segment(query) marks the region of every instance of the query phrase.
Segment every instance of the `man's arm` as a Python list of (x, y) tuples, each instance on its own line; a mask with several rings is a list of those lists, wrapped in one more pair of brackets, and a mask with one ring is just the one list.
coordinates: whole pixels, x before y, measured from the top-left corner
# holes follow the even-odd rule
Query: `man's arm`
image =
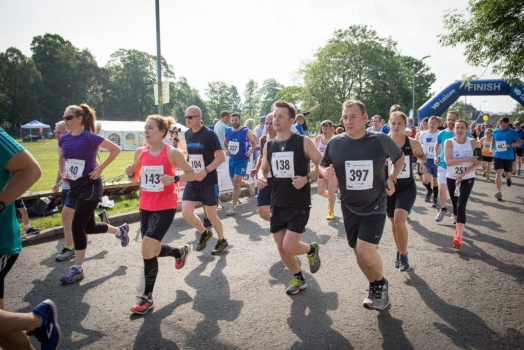
[(248, 129), (247, 135), (247, 139), (250, 143), (250, 149), (246, 154), (247, 157), (250, 158), (254, 151), (254, 150), (257, 146), (257, 142), (255, 138), (254, 133), (250, 130)]
[(5, 165), (5, 169), (11, 172), (12, 176), (2, 191), (0, 191), (0, 201), (4, 202), (7, 205), (17, 199), (37, 181), (42, 176), (42, 171), (39, 165), (32, 155), (27, 150), (23, 150), (14, 155)]

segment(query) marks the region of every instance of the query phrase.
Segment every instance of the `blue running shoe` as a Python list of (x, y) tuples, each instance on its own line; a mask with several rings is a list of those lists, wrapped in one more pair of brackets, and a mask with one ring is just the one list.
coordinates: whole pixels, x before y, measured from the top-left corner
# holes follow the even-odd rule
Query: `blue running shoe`
[(507, 187), (511, 187), (512, 186), (512, 182), (511, 178), (507, 177), (509, 178), (506, 178)]
[(129, 243), (129, 238), (128, 231), (129, 233), (129, 228), (128, 224), (124, 224), (120, 226), (119, 226), (116, 234), (116, 238), (120, 240), (121, 242), (122, 247), (126, 247)]
[(59, 347), (61, 340), (61, 331), (57, 321), (57, 310), (56, 306), (52, 300), (49, 299), (44, 301), (31, 311), (42, 319), (42, 325), (36, 330), (26, 333), (29, 335), (34, 335), (37, 340), (41, 343), (41, 349), (48, 350), (53, 350)]
[(68, 274), (60, 279), (60, 282), (64, 284), (68, 284), (76, 282), (81, 280), (84, 278), (83, 269), (80, 267), (72, 266)]

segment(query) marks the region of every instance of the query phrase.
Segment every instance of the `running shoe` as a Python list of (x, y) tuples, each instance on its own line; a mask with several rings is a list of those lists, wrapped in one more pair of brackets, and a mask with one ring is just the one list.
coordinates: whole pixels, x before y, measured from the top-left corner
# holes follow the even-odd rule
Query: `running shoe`
[(495, 193), (495, 198), (500, 201), (502, 200), (502, 195), (500, 191), (499, 191)]
[(35, 235), (40, 233), (41, 229), (37, 229), (37, 228), (30, 227), (29, 229), (26, 229), (26, 235), (28, 236)]
[(385, 282), (384, 285), (375, 285), (375, 291), (373, 301), (373, 306), (375, 310), (382, 310), (386, 309), (389, 305), (389, 297), (388, 293), (389, 285), (388, 280), (384, 278)]
[(232, 216), (236, 214), (236, 208), (235, 206), (231, 206), (226, 212), (225, 215), (228, 216)]
[(211, 228), (212, 226), (212, 225), (210, 221), (207, 217), (204, 217), (203, 222), (203, 226), (207, 229)]
[(513, 170), (512, 173), (512, 175), (516, 175), (516, 170)]
[(129, 243), (129, 238), (128, 231), (129, 233), (129, 228), (128, 224), (124, 224), (120, 226), (119, 226), (116, 234), (116, 238), (120, 240), (121, 242), (122, 247), (126, 247)]
[(320, 249), (318, 243), (314, 242), (311, 245), (313, 246), (315, 250), (313, 253), (309, 254), (306, 255), (309, 262), (310, 267), (310, 271), (311, 273), (315, 273), (319, 270), (321, 263), (321, 261), (319, 255), (319, 251)]
[(504, 172), (502, 174), (502, 178), (506, 178), (506, 176)]
[(326, 218), (328, 220), (333, 220), (334, 218), (334, 213), (333, 211), (329, 211)]
[(56, 349), (59, 347), (61, 340), (61, 331), (57, 321), (57, 308), (53, 300), (47, 299), (34, 308), (32, 312), (42, 319), (42, 325), (35, 330), (27, 333), (27, 335), (34, 335), (37, 340), (42, 344), (40, 349)]
[(454, 248), (459, 249), (461, 249), (462, 241), (462, 237), (456, 236), (453, 240), (452, 244)]
[(521, 173), (521, 171), (522, 170), (518, 169), (517, 173), (520, 177)]
[(217, 243), (211, 253), (213, 254), (211, 255), (220, 255), (225, 251), (228, 246), (228, 243), (226, 239), (221, 239), (223, 240), (218, 240)]
[(397, 250), (395, 262), (395, 268), (397, 268), (398, 270), (399, 266), (399, 258), (400, 254)]
[(404, 272), (409, 270), (410, 268), (410, 267), (408, 259), (408, 255), (407, 253), (405, 254), (400, 254), (399, 261), (399, 271)]
[(374, 310), (374, 302), (375, 286), (370, 284), (368, 291), (368, 295), (363, 301), (363, 307), (367, 309), (368, 310)]
[(438, 222), (442, 221), (443, 218), (447, 212), (447, 210), (440, 209), (436, 217), (435, 216), (435, 221)]
[(108, 224), (109, 224), (109, 220), (108, 215), (106, 211), (107, 210), (102, 210), (98, 215), (101, 221), (102, 222)]
[(431, 200), (431, 193), (429, 192), (425, 195), (424, 199), (426, 203), (429, 203)]
[(251, 196), (255, 196), (256, 190), (255, 183), (254, 181), (250, 183), (250, 186), (249, 191)]
[(511, 178), (507, 177), (509, 178), (506, 179), (507, 187), (511, 187), (512, 186), (512, 182)]
[(196, 250), (199, 251), (203, 250), (206, 246), (206, 242), (212, 237), (212, 233), (211, 231), (206, 229), (206, 231), (205, 232), (201, 234), (199, 243), (197, 245)]
[(68, 284), (76, 282), (82, 280), (84, 277), (83, 269), (81, 267), (77, 268), (76, 266), (72, 266), (68, 274), (60, 279), (60, 282), (64, 284)]
[(432, 207), (435, 208), (440, 209), (440, 203), (439, 203), (437, 198), (433, 198), (433, 202)]
[(289, 295), (293, 295), (298, 293), (299, 291), (307, 288), (307, 284), (305, 280), (295, 276), (291, 281), (286, 289), (286, 293)]
[(58, 261), (66, 261), (71, 259), (75, 257), (75, 250), (73, 249), (69, 249), (65, 247), (64, 247), (60, 253), (56, 256), (55, 260)]
[(145, 314), (150, 310), (154, 308), (153, 298), (150, 292), (148, 295), (143, 295), (138, 297), (138, 301), (131, 307), (130, 311), (136, 314), (144, 315)]
[(186, 244), (179, 248), (179, 249), (183, 255), (182, 256), (181, 258), (175, 259), (175, 269), (180, 269), (184, 267), (187, 257), (191, 250), (191, 249), (190, 245)]
[(483, 173), (483, 177), (486, 178), (487, 174), (487, 171), (484, 171)]
[(456, 225), (454, 224), (458, 223), (456, 221), (456, 217), (452, 212), (451, 215), (451, 220), (452, 224)]

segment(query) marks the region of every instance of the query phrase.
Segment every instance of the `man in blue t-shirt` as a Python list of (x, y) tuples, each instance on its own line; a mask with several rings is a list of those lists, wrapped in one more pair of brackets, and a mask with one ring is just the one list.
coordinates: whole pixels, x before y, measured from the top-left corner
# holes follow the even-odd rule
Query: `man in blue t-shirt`
[(492, 134), (492, 149), (494, 149), (494, 158), (493, 162), (496, 173), (495, 183), (497, 191), (494, 196), (500, 201), (502, 198), (501, 190), (502, 184), (502, 174), (505, 173), (507, 186), (510, 187), (512, 184), (511, 176), (513, 163), (515, 159), (515, 154), (514, 147), (521, 147), (523, 140), (519, 138), (518, 132), (513, 129), (509, 128), (509, 118), (505, 117), (501, 117), (499, 120), (499, 128), (495, 129)]
[[(517, 173), (520, 177), (521, 173), (522, 158), (524, 154), (524, 143), (520, 145), (522, 146), (517, 147), (516, 150), (517, 161), (518, 163), (517, 165), (518, 167)], [(520, 121), (515, 121), (514, 124), (515, 130), (521, 140), (524, 140), (524, 131), (521, 127)]]

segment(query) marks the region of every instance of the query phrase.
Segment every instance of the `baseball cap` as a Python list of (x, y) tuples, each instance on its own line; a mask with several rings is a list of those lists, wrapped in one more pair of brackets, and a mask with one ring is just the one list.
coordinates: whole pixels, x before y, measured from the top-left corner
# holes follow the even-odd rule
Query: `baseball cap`
[(264, 116), (260, 117), (260, 123), (265, 123), (266, 118), (267, 117)]

